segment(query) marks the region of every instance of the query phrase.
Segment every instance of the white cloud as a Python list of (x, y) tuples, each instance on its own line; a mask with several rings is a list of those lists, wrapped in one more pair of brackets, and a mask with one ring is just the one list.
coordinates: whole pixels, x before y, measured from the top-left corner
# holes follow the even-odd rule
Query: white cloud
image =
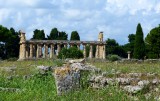
[(136, 29), (136, 25), (140, 22), (142, 25), (145, 35), (147, 34), (150, 29), (156, 26), (160, 23), (159, 19), (160, 13), (160, 1), (156, 0), (99, 0), (58, 0), (60, 1), (54, 0), (45, 1), (43, 0), (24, 0), (26, 1), (18, 0), (0, 0), (0, 24), (1, 24), (7, 27), (14, 27), (17, 31), (21, 29), (25, 31), (28, 39), (31, 38), (35, 29), (44, 29), (47, 35), (49, 34), (52, 28), (57, 27), (61, 31), (65, 31), (70, 35), (71, 31), (76, 30), (78, 31), (81, 37), (81, 40), (97, 40), (97, 38), (99, 31), (103, 31), (105, 40), (108, 38), (113, 38), (117, 40), (121, 45), (127, 42), (126, 37), (127, 39), (128, 34), (135, 33)]

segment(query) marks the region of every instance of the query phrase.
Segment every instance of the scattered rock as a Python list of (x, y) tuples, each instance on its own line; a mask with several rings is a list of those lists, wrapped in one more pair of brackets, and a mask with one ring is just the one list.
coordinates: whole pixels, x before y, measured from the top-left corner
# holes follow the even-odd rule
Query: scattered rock
[(150, 82), (147, 80), (141, 80), (143, 81), (139, 81), (138, 84), (138, 85), (142, 87), (147, 86)]
[(72, 64), (73, 63), (83, 63), (84, 64), (85, 63), (85, 59), (76, 59), (74, 60), (68, 60), (68, 62)]
[(42, 66), (37, 66), (37, 70), (38, 69), (40, 74), (44, 74), (47, 73), (47, 72), (52, 70), (51, 66), (46, 66), (40, 65)]
[(129, 86), (125, 86), (123, 89), (129, 93), (134, 94), (135, 94), (142, 90), (144, 88), (140, 86), (135, 86), (127, 85)]

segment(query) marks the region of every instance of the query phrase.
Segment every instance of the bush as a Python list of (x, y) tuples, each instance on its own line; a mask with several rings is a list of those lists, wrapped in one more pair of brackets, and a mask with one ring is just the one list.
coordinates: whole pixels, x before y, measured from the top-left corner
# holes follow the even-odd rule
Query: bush
[(148, 58), (151, 59), (157, 59), (158, 57), (158, 55), (152, 52), (149, 52), (147, 55)]
[(121, 58), (117, 55), (109, 55), (107, 56), (108, 60), (113, 61), (121, 60), (119, 59)]
[(81, 52), (78, 48), (74, 47), (72, 47), (68, 49), (67, 48), (63, 48), (60, 52), (58, 56), (59, 59), (74, 58), (79, 58), (77, 59), (82, 58), (83, 58), (83, 55), (82, 50)]

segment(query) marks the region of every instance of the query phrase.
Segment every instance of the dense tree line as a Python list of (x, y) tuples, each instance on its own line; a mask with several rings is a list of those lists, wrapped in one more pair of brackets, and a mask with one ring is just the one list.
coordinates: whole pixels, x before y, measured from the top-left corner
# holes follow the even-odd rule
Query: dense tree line
[(16, 32), (13, 28), (7, 29), (9, 28), (3, 27), (1, 24), (0, 27), (0, 58), (5, 59), (12, 57), (18, 57), (19, 53), (19, 32)]

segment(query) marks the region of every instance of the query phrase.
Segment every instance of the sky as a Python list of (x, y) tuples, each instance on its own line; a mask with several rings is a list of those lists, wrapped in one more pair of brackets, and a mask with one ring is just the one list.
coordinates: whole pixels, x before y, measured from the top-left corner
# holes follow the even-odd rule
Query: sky
[(72, 31), (78, 31), (79, 34), (82, 41), (96, 41), (98, 37), (98, 33), (103, 30), (104, 36), (104, 40), (107, 40), (107, 38), (115, 39), (118, 43), (122, 45), (128, 43), (128, 35), (136, 32), (137, 23), (141, 23), (142, 29), (143, 27), (144, 37), (148, 34), (151, 29), (158, 26), (160, 23), (160, 0), (0, 0), (0, 24), (8, 28), (13, 27), (17, 31), (21, 30), (26, 33), (26, 36), (28, 40), (33, 37), (33, 31), (36, 29), (44, 30), (46, 35), (50, 34), (51, 29), (56, 27), (60, 31), (65, 31), (68, 35), (69, 40)]

